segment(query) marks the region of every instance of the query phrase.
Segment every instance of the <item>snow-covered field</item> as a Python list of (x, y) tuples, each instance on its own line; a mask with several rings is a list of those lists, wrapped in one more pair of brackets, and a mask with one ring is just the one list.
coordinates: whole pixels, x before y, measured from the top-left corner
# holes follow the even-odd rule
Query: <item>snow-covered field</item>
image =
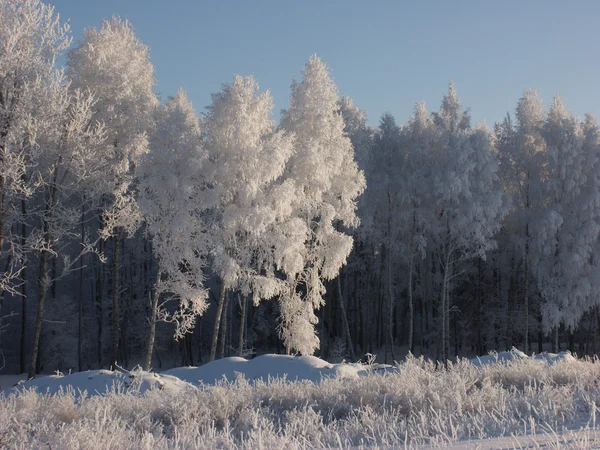
[(122, 448), (401, 448), (600, 448), (600, 437), (596, 429), (596, 415), (600, 397), (599, 387), (600, 363), (596, 360), (578, 360), (567, 353), (530, 358), (515, 350), (472, 360), (466, 360), (444, 367), (422, 359), (410, 358), (395, 367), (352, 364), (330, 364), (317, 358), (264, 355), (251, 360), (228, 358), (196, 368), (177, 368), (158, 374), (136, 370), (129, 372), (96, 371), (41, 377), (12, 388), (15, 377), (0, 376), (0, 386), (4, 391), (0, 400), (0, 448), (87, 448), (91, 449)]

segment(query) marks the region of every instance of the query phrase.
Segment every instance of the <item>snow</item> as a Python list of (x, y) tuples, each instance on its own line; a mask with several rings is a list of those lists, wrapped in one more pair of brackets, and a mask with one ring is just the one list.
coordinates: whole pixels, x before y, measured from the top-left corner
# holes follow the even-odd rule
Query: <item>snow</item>
[[(153, 390), (160, 390), (170, 394), (174, 394), (193, 387), (189, 384), (173, 376), (154, 373), (138, 370), (127, 372), (104, 370), (93, 370), (65, 375), (61, 374), (43, 376), (26, 381), (24, 379), (24, 375), (19, 375), (18, 384), (12, 389), (19, 390), (34, 388), (41, 393), (54, 395), (71, 387), (78, 395), (85, 396), (106, 394), (113, 391), (122, 393), (129, 392), (136, 392), (141, 394)], [(7, 377), (1, 380), (13, 381)], [(5, 394), (11, 391), (5, 387)]]
[(221, 380), (234, 381), (239, 375), (248, 380), (260, 380), (267, 381), (271, 378), (284, 378), (289, 381), (303, 381), (320, 382), (323, 378), (344, 379), (349, 379), (367, 375), (369, 369), (361, 364), (332, 364), (313, 356), (301, 356), (297, 357), (285, 355), (267, 354), (249, 360), (239, 357), (232, 357), (216, 360), (198, 367), (185, 367), (168, 370), (163, 374), (174, 376), (193, 384), (214, 384)]
[(546, 362), (547, 364), (552, 365), (560, 361), (574, 362), (576, 360), (569, 351), (564, 351), (557, 354), (553, 353), (548, 353), (546, 352), (529, 357), (521, 351), (513, 348), (511, 351), (497, 352), (492, 352), (487, 355), (474, 358), (470, 360), (471, 364), (479, 367), (499, 362), (508, 363), (516, 360), (529, 359)]
[(379, 364), (367, 365), (346, 363), (334, 364), (313, 356), (295, 356), (267, 354), (249, 360), (239, 357), (232, 357), (216, 360), (198, 367), (184, 367), (174, 368), (161, 373), (148, 372), (140, 369), (135, 369), (129, 372), (125, 371), (95, 370), (69, 374), (41, 375), (27, 382), (25, 374), (0, 376), (0, 391), (9, 394), (14, 388), (19, 390), (33, 388), (39, 392), (53, 395), (72, 387), (78, 394), (85, 392), (88, 396), (105, 394), (109, 392), (131, 392), (143, 394), (147, 391), (159, 390), (172, 394), (201, 385), (213, 385), (220, 381), (233, 382), (240, 376), (252, 382), (260, 380), (267, 382), (271, 379), (284, 379), (291, 382), (306, 381), (317, 383), (326, 378), (340, 380), (353, 379), (375, 373), (398, 372), (394, 366)]
[[(0, 375), (0, 392), (7, 394), (16, 389), (20, 390), (34, 388), (39, 392), (53, 395), (65, 390), (70, 386), (80, 395), (85, 392), (87, 396), (105, 394), (109, 392), (130, 392), (142, 394), (148, 391), (159, 390), (169, 394), (173, 394), (202, 385), (214, 385), (221, 381), (233, 382), (240, 377), (252, 382), (259, 381), (267, 382), (276, 379), (283, 379), (290, 382), (303, 381), (318, 383), (324, 379), (349, 380), (374, 374), (397, 373), (401, 371), (399, 367), (382, 364), (365, 365), (356, 363), (345, 363), (333, 364), (314, 356), (297, 356), (266, 354), (249, 360), (241, 357), (230, 357), (216, 360), (198, 367), (191, 366), (175, 368), (159, 373), (149, 372), (138, 369), (126, 371), (95, 370), (70, 374), (42, 375), (26, 382), (26, 374), (14, 375)], [(531, 360), (553, 365), (559, 362), (573, 363), (578, 360), (566, 351), (558, 353), (544, 353), (530, 357), (518, 350), (514, 349), (506, 352), (493, 352), (488, 355), (474, 358), (469, 361), (473, 366), (482, 367), (500, 363), (505, 365), (517, 361)]]
[(564, 351), (557, 354), (553, 353), (549, 353), (545, 352), (538, 355), (533, 355), (533, 359), (547, 362), (550, 366), (560, 361), (565, 361), (570, 363), (576, 360), (569, 351)]
[(492, 352), (487, 355), (474, 358), (469, 361), (476, 366), (482, 366), (492, 364), (499, 362), (507, 363), (514, 360), (523, 359), (527, 358), (527, 355), (519, 350), (514, 349), (510, 351), (498, 352)]

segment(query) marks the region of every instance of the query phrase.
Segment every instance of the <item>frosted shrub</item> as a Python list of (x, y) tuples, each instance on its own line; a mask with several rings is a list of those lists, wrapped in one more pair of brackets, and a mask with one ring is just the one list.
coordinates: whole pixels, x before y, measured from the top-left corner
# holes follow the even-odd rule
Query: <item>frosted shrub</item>
[[(596, 404), (600, 404), (600, 395), (595, 382), (600, 371), (597, 360), (560, 361), (552, 365), (544, 361), (527, 359), (476, 367), (464, 360), (444, 367), (422, 359), (410, 358), (397, 367), (398, 371), (345, 380), (326, 379), (319, 383), (305, 381), (292, 383), (285, 380), (253, 381), (240, 378), (233, 383), (223, 382), (177, 393), (155, 390), (144, 393), (115, 389), (104, 396), (77, 396), (72, 389), (50, 396), (27, 390), (0, 400), (0, 444), (9, 448), (158, 448), (322, 448), (332, 447), (379, 448), (422, 445), (443, 446), (455, 441), (493, 436), (523, 436), (552, 431), (552, 445), (563, 446), (560, 430), (588, 423), (593, 427)], [(592, 438), (570, 433), (571, 442), (583, 445)]]

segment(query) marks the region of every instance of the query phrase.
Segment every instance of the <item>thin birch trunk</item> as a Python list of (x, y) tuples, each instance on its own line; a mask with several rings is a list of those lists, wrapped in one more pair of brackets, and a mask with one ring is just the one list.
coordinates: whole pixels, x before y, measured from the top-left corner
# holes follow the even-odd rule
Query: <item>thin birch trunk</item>
[(221, 318), (227, 289), (225, 283), (223, 282), (218, 302), (213, 332), (212, 339), (209, 361), (213, 361), (216, 356), (217, 347), (219, 335)]
[(413, 284), (414, 262), (414, 258), (411, 254), (409, 265), (408, 284), (408, 308), (409, 322), (408, 339), (408, 343), (409, 351), (414, 355), (414, 314), (413, 291)]
[(113, 239), (113, 287), (112, 312), (112, 334), (111, 357), (110, 368), (115, 371), (118, 358), (119, 343), (120, 335), (119, 304), (119, 257), (120, 253), (119, 236), (117, 233)]
[[(27, 276), (27, 266), (24, 262), (21, 272), (22, 283), (21, 288), (21, 324), (20, 347), (20, 373), (24, 373), (26, 365), (26, 355), (25, 351), (27, 322), (27, 302), (28, 298), (27, 287), (28, 283)], [(21, 199), (21, 210), (23, 221), (21, 229), (21, 246), (25, 248), (27, 237), (27, 220), (26, 203), (25, 199)]]
[[(57, 171), (54, 171), (50, 194), (47, 199), (43, 222), (43, 243), (44, 247), (41, 251), (40, 262), (40, 269), (38, 279), (38, 292), (37, 311), (34, 332), (30, 366), (28, 373), (28, 378), (34, 378), (39, 362), (38, 356), (43, 320), (43, 316), (45, 299), (49, 283), (47, 269), (49, 252), (46, 250), (50, 248), (51, 239), (50, 228), (50, 221), (54, 204), (55, 206), (58, 191), (57, 186)], [(57, 165), (61, 164), (60, 156)]]
[(241, 295), (241, 310), (240, 329), (239, 334), (238, 353), (240, 356), (243, 354), (245, 345), (246, 325), (247, 307), (248, 300), (246, 295)]
[(524, 303), (525, 315), (525, 332), (524, 347), (524, 351), (527, 355), (529, 352), (529, 279), (530, 281), (529, 274), (529, 226), (527, 223), (526, 228), (526, 233), (525, 256), (525, 287), (524, 285), (525, 293)]
[(225, 356), (226, 343), (228, 319), (229, 295), (226, 295), (225, 297), (222, 314), (221, 325), (221, 330), (219, 353), (219, 358), (224, 358)]
[[(104, 291), (104, 264), (100, 261), (98, 269), (98, 273), (96, 283), (96, 305), (97, 327), (97, 363), (99, 368), (102, 368), (103, 356), (103, 313)], [(103, 239), (98, 242), (99, 247), (99, 251), (102, 255), (104, 249)]]
[(154, 346), (155, 336), (156, 323), (158, 312), (158, 306), (159, 296), (158, 289), (160, 281), (160, 271), (158, 271), (156, 279), (155, 287), (153, 291), (152, 298), (151, 310), (150, 323), (150, 330), (148, 339), (147, 344), (145, 360), (144, 366), (144, 370), (149, 371), (151, 367), (153, 350)]
[[(83, 337), (83, 302), (84, 304), (83, 295), (84, 267), (84, 261), (83, 255), (80, 260), (79, 275), (79, 299), (78, 322), (78, 346), (77, 350), (78, 354), (78, 370), (83, 371), (82, 337)], [(84, 204), (82, 204), (81, 223), (81, 231), (80, 242), (83, 249), (85, 235), (85, 213)]]
[(387, 262), (387, 276), (389, 308), (388, 313), (388, 324), (387, 328), (388, 334), (388, 340), (390, 347), (392, 362), (393, 364), (395, 361), (394, 345), (393, 330), (393, 319), (394, 303), (393, 282), (391, 262), (391, 245), (388, 249)]

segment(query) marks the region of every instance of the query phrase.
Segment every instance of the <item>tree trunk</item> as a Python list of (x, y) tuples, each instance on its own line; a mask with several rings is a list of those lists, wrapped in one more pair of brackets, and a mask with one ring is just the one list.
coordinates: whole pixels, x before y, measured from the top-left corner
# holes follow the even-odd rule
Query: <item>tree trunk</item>
[(391, 255), (391, 245), (388, 249), (387, 262), (387, 276), (389, 308), (388, 311), (388, 324), (387, 328), (388, 334), (388, 339), (390, 347), (392, 361), (392, 365), (395, 361), (394, 345), (393, 330), (393, 322), (394, 300), (394, 292), (392, 272)]
[[(3, 251), (4, 238), (5, 216), (5, 210), (4, 206), (5, 198), (5, 186), (6, 182), (4, 176), (0, 173), (0, 258), (2, 257)], [(2, 146), (0, 153), (0, 166), (4, 166), (4, 160), (7, 153), (7, 146), (6, 144)], [(5, 129), (0, 132), (0, 138), (5, 139), (8, 133), (8, 129)], [(5, 127), (8, 128), (8, 123)]]
[(219, 352), (219, 357), (224, 359), (225, 355), (226, 343), (228, 320), (228, 315), (229, 299), (229, 295), (226, 295), (224, 301), (221, 323), (221, 332)]
[[(45, 298), (48, 286), (47, 264), (48, 260), (48, 252), (42, 249), (40, 261), (40, 270), (38, 280), (38, 291), (37, 310), (33, 341), (30, 366), (28, 374), (28, 378), (33, 378), (36, 373), (38, 355), (43, 319), (43, 314)], [(46, 234), (45, 242), (47, 246), (50, 240), (48, 231)], [(43, 227), (48, 228), (47, 222)]]
[(111, 359), (110, 366), (112, 370), (115, 370), (118, 358), (118, 354), (120, 334), (119, 307), (119, 257), (120, 253), (119, 238), (118, 234), (113, 237), (114, 248), (113, 255), (113, 290), (112, 313), (112, 336)]
[(444, 271), (442, 290), (441, 309), (442, 331), (442, 359), (445, 364), (448, 359), (449, 353), (449, 333), (448, 326), (449, 322), (447, 320), (449, 314), (448, 309), (448, 300), (447, 296), (449, 277), (448, 273), (449, 271), (449, 259), (447, 256), (446, 263), (443, 269)]
[[(39, 365), (39, 359), (38, 355), (43, 321), (44, 304), (48, 285), (47, 265), (49, 252), (45, 250), (50, 248), (51, 237), (50, 232), (50, 221), (52, 214), (52, 210), (56, 200), (58, 190), (56, 185), (57, 175), (56, 170), (53, 175), (53, 182), (51, 188), (50, 194), (46, 200), (46, 204), (43, 221), (43, 229), (44, 233), (43, 238), (44, 246), (41, 252), (40, 261), (40, 268), (38, 280), (38, 295), (36, 321), (35, 325), (31, 357), (31, 361), (28, 373), (28, 378), (33, 378)], [(61, 161), (59, 157), (58, 164), (59, 166)]]
[(160, 282), (160, 271), (157, 272), (155, 287), (152, 296), (150, 320), (150, 328), (149, 335), (147, 343), (146, 353), (144, 366), (144, 370), (149, 371), (151, 367), (152, 357), (155, 338), (156, 321), (158, 313), (158, 303), (159, 299), (158, 286)]
[(541, 308), (538, 314), (538, 324), (539, 328), (538, 335), (538, 354), (541, 354), (543, 351), (543, 332), (542, 323), (543, 319), (542, 315)]
[[(96, 284), (96, 306), (97, 328), (97, 363), (99, 368), (102, 368), (103, 356), (103, 317), (104, 271), (104, 263), (100, 262), (98, 268)], [(98, 244), (99, 246), (99, 251), (102, 255), (104, 249), (103, 240), (100, 240)]]
[(209, 361), (213, 361), (215, 359), (216, 355), (218, 340), (220, 328), (220, 323), (227, 289), (224, 282), (223, 282), (218, 302), (213, 332), (212, 339)]
[(354, 349), (346, 312), (346, 310), (342, 293), (341, 281), (340, 280), (341, 274), (337, 276), (337, 281), (338, 299), (340, 304), (341, 312), (347, 344), (350, 355), (352, 362), (356, 362), (356, 357)]
[[(81, 255), (79, 271), (79, 300), (78, 323), (78, 342), (77, 346), (78, 358), (78, 368), (80, 372), (83, 371), (83, 358), (82, 349), (83, 327), (83, 302), (84, 304), (83, 295), (84, 267), (84, 257)], [(81, 224), (81, 244), (83, 249), (85, 237), (85, 211), (84, 206), (82, 203)]]
[(413, 280), (414, 264), (413, 257), (411, 254), (409, 263), (408, 286), (408, 316), (409, 321), (408, 340), (408, 347), (410, 352), (414, 355), (414, 314), (413, 291)]
[(239, 334), (238, 353), (240, 357), (243, 354), (245, 345), (246, 326), (247, 306), (248, 300), (246, 295), (241, 295), (241, 310), (240, 329)]
[[(21, 324), (20, 347), (20, 373), (25, 373), (26, 367), (26, 356), (25, 349), (27, 325), (27, 286), (28, 282), (27, 277), (27, 265), (24, 261), (21, 272), (21, 278), (22, 282), (21, 287)], [(25, 199), (21, 199), (21, 212), (23, 221), (21, 227), (21, 245), (24, 250), (26, 245), (27, 235), (27, 211)]]
[(572, 330), (569, 330), (569, 340), (568, 349), (571, 354), (575, 354), (575, 342), (574, 329), (570, 329)]
[(529, 352), (529, 255), (529, 226), (527, 223), (526, 228), (525, 258), (525, 296), (524, 300), (525, 318), (525, 334), (524, 351), (527, 355)]

